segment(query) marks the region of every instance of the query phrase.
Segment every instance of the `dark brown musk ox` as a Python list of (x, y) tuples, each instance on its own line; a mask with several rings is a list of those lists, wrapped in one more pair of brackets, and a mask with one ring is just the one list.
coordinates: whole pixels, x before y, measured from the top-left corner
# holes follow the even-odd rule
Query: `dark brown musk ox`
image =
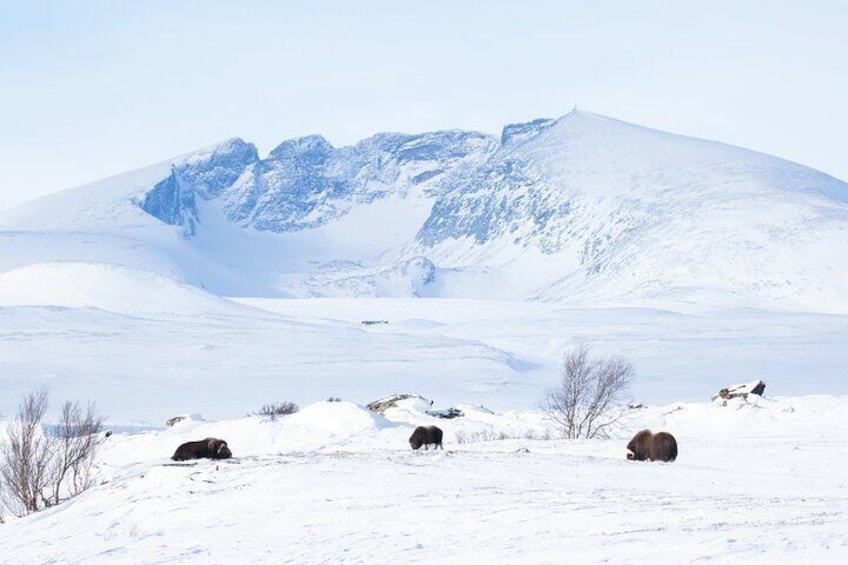
[(676, 459), (678, 452), (677, 442), (671, 434), (666, 432), (659, 432), (655, 434), (648, 430), (642, 430), (636, 434), (627, 446), (627, 459), (631, 460), (642, 461), (646, 460), (670, 462)]
[(207, 458), (216, 459), (227, 459), (232, 457), (232, 453), (228, 446), (226, 441), (216, 438), (209, 437), (202, 440), (188, 442), (183, 444), (178, 447), (171, 459), (175, 461), (183, 461), (193, 459)]
[(436, 426), (419, 426), (414, 431), (410, 437), (409, 442), (413, 450), (418, 450), (423, 444), (426, 450), (430, 444), (434, 444), (437, 447), (443, 449), (442, 441), (443, 433), (441, 429)]

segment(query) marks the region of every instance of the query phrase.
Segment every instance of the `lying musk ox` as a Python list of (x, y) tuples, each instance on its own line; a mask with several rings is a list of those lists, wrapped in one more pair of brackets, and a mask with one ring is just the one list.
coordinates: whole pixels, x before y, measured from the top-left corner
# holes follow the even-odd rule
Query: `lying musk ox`
[(675, 460), (678, 452), (677, 443), (674, 437), (670, 434), (666, 432), (661, 432), (654, 434), (649, 430), (642, 430), (636, 434), (627, 446), (627, 459), (641, 461), (647, 460), (652, 461), (662, 461), (669, 462)]
[(178, 447), (171, 459), (177, 461), (205, 458), (220, 459), (227, 459), (232, 457), (232, 453), (228, 446), (226, 441), (215, 438), (208, 438), (201, 440), (188, 442), (183, 444)]
[(408, 440), (413, 450), (418, 450), (423, 444), (427, 450), (430, 444), (432, 444), (443, 449), (442, 442), (443, 433), (441, 429), (435, 426), (419, 426), (414, 431)]

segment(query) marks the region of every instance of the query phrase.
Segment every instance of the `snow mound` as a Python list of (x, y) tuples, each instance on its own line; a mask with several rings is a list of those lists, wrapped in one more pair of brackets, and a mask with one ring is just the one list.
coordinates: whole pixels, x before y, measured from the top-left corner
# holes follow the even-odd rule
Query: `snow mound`
[(217, 422), (192, 428), (188, 435), (195, 439), (210, 436), (226, 439), (236, 457), (280, 453), (296, 450), (319, 449), (332, 446), (339, 447), (351, 442), (353, 438), (359, 438), (360, 443), (366, 438), (374, 439), (381, 430), (394, 426), (379, 414), (374, 414), (356, 404), (345, 401), (332, 402), (323, 401), (308, 405), (293, 414), (272, 419), (265, 417), (254, 416), (229, 422)]
[(161, 275), (111, 264), (68, 262), (34, 264), (0, 273), (0, 306), (55, 306), (73, 308), (96, 308), (120, 314), (139, 315), (157, 313), (189, 314), (202, 313), (220, 313), (244, 308), (235, 304), (207, 293), (195, 287), (182, 284)]
[[(358, 446), (390, 445), (405, 446), (407, 430), (351, 402), (341, 401), (336, 402), (322, 401), (305, 407), (296, 413), (271, 419), (267, 417), (251, 416), (235, 420), (207, 421), (188, 419), (168, 429), (129, 435), (120, 434), (105, 447), (105, 458), (111, 466), (121, 467), (145, 461), (168, 459), (182, 443), (213, 437), (226, 440), (236, 459), (274, 456), (287, 453), (326, 449), (338, 450)], [(384, 431), (388, 432), (388, 437), (382, 437)]]
[(285, 420), (285, 424), (288, 429), (301, 429), (330, 438), (346, 436), (379, 430), (392, 426), (383, 416), (371, 412), (353, 403), (344, 401), (334, 402), (325, 401), (312, 404), (293, 414)]
[(642, 428), (649, 428), (655, 431), (671, 431), (679, 438), (699, 434), (709, 435), (714, 438), (747, 437), (754, 435), (776, 436), (783, 435), (789, 437), (801, 434), (816, 434), (816, 430), (824, 426), (836, 429), (844, 428), (844, 423), (836, 421), (838, 417), (828, 409), (828, 404), (833, 404), (832, 410), (840, 400), (834, 397), (776, 397), (764, 398), (757, 395), (751, 395), (746, 398), (734, 398), (722, 404), (716, 402), (704, 403), (677, 403), (660, 407), (653, 407), (636, 411), (628, 419), (628, 429), (634, 433)]

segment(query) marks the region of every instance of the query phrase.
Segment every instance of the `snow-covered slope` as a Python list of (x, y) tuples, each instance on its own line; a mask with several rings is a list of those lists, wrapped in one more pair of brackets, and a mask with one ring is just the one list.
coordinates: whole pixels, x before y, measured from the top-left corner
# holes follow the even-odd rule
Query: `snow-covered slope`
[(76, 262), (57, 262), (36, 264), (0, 273), (0, 306), (54, 306), (70, 308), (97, 308), (120, 314), (141, 315), (230, 313), (241, 309), (238, 305), (200, 290), (190, 285), (181, 284), (170, 278), (146, 271), (140, 271), (112, 264)]
[[(530, 297), (548, 300), (577, 300), (610, 304), (632, 304), (691, 302), (766, 304), (846, 312), (848, 292), (848, 270), (839, 267), (837, 258), (848, 250), (848, 185), (810, 169), (769, 156), (727, 145), (663, 133), (585, 112), (573, 112), (554, 122), (542, 122), (518, 139), (508, 139), (498, 152), (469, 178), (439, 199), (418, 237), (419, 253), (426, 253), (437, 266), (452, 267), (481, 264), (524, 275), (523, 289)], [(525, 266), (527, 253), (536, 257), (534, 265)]]
[(0, 215), (0, 271), (59, 261), (110, 263), (154, 273), (222, 295), (257, 296), (420, 296), (546, 300), (582, 305), (643, 306), (683, 309), (722, 306), (749, 306), (848, 313), (848, 273), (839, 260), (848, 253), (848, 185), (816, 171), (777, 158), (723, 144), (664, 133), (580, 110), (559, 118), (506, 126), (500, 139), (472, 132), (448, 131), (417, 135), (379, 134), (350, 147), (336, 148), (319, 135), (284, 142), (263, 159), (252, 144), (235, 139), (159, 165), (48, 197)]
[[(35, 515), (0, 526), (3, 561), (12, 564), (47, 563), (509, 563), (643, 563), (664, 562), (775, 563), (843, 563), (848, 545), (848, 503), (844, 491), (848, 451), (844, 450), (846, 397), (779, 397), (735, 408), (700, 403), (659, 406), (632, 412), (611, 440), (559, 440), (538, 414), (523, 412), (497, 414), (469, 410), (466, 417), (443, 422), (412, 411), (383, 418), (349, 402), (320, 402), (276, 421), (252, 417), (231, 421), (181, 423), (166, 431), (132, 435), (116, 434), (106, 440), (98, 466), (98, 485), (75, 499)], [(681, 449), (676, 463), (627, 462), (624, 448), (632, 433), (646, 427), (673, 431)], [(226, 438), (234, 453), (233, 460), (174, 462), (167, 459), (180, 443), (209, 436)], [(415, 424), (437, 424), (444, 429), (444, 450), (412, 452), (406, 442)]]

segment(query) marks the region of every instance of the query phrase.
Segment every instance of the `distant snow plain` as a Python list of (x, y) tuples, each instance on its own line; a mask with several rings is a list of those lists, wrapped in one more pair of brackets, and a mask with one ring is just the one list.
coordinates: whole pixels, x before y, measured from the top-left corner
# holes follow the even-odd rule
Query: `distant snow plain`
[[(171, 292), (172, 305), (134, 300), (130, 309), (116, 297), (110, 308), (18, 305), (0, 307), (0, 356), (4, 361), (4, 415), (13, 414), (17, 390), (42, 385), (50, 389), (55, 408), (63, 398), (94, 399), (116, 432), (103, 443), (97, 486), (53, 509), (0, 526), (4, 563), (332, 563), (792, 562), (842, 563), (848, 553), (848, 430), (844, 381), (846, 331), (843, 316), (739, 310), (692, 314), (636, 309), (569, 309), (554, 305), (465, 300), (365, 299), (221, 299)], [(626, 355), (636, 366), (631, 399), (649, 407), (632, 410), (608, 440), (564, 440), (538, 410), (537, 401), (557, 381), (562, 351), (583, 342), (597, 353)], [(628, 438), (644, 427), (675, 433), (681, 452), (675, 463), (636, 463), (624, 459)], [(441, 421), (414, 409), (389, 411), (385, 417), (368, 412), (362, 405), (394, 392), (412, 392), (433, 399), (435, 409), (460, 405), (466, 417)], [(180, 443), (209, 436), (226, 438), (233, 450), (234, 460), (175, 464), (168, 459)], [(721, 406), (708, 400), (720, 387), (758, 377), (768, 383), (764, 399)], [(436, 424), (445, 429), (445, 450), (413, 452), (406, 441), (415, 425)], [(298, 401), (302, 411), (273, 421), (248, 415), (266, 402)], [(167, 416), (196, 413), (195, 420), (163, 430)]]

